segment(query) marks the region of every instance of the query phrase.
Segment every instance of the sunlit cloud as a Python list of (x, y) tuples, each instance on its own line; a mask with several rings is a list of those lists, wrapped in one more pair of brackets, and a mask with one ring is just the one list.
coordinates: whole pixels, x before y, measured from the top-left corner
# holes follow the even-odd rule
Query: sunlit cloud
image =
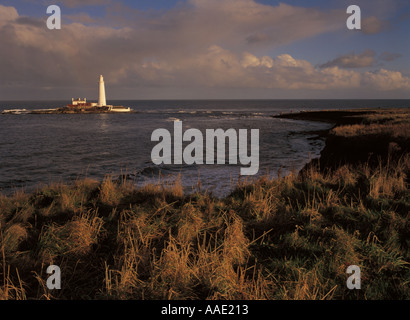
[[(376, 66), (377, 53), (370, 49), (358, 54), (352, 53), (339, 56), (318, 66), (306, 60), (298, 59), (287, 53), (272, 56), (261, 52), (301, 40), (339, 30), (345, 26), (346, 12), (338, 10), (324, 10), (297, 7), (284, 4), (269, 6), (257, 3), (252, 0), (190, 0), (171, 10), (151, 11), (145, 14), (135, 9), (129, 9), (127, 14), (123, 16), (124, 5), (107, 9), (111, 20), (91, 17), (87, 12), (66, 16), (61, 30), (51, 31), (45, 28), (44, 19), (20, 16), (15, 8), (0, 5), (0, 40), (2, 44), (0, 51), (0, 87), (6, 88), (18, 84), (34, 91), (38, 88), (53, 87), (94, 86), (96, 75), (103, 74), (110, 84), (118, 87), (161, 86), (184, 88), (256, 88), (294, 90), (305, 89), (322, 91), (332, 89), (365, 87), (369, 90), (393, 90), (409, 88), (409, 79), (400, 72), (384, 69), (371, 72), (358, 70)], [(393, 61), (398, 55), (385, 52), (379, 58), (385, 61)], [(79, 1), (64, 1), (65, 5), (73, 6), (80, 5)], [(99, 1), (87, 1), (87, 4), (103, 4)]]

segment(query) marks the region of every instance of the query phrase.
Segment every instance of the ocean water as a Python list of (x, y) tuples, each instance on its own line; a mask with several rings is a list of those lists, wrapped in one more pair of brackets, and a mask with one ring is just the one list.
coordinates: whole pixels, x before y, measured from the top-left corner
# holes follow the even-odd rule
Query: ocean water
[[(166, 128), (173, 134), (173, 121), (182, 121), (184, 131), (190, 128), (197, 128), (205, 135), (205, 129), (259, 129), (259, 172), (257, 176), (265, 175), (274, 176), (300, 170), (310, 159), (318, 157), (325, 143), (314, 131), (329, 129), (330, 124), (307, 121), (300, 121), (271, 118), (282, 112), (295, 112), (306, 110), (339, 109), (367, 107), (410, 107), (410, 100), (231, 100), (161, 101), (107, 101), (111, 104), (131, 107), (136, 113), (124, 114), (50, 114), (46, 115), (24, 114), (0, 114), (0, 193), (10, 194), (19, 189), (32, 192), (39, 186), (53, 182), (69, 182), (86, 177), (101, 180), (108, 174), (114, 179), (124, 175), (137, 185), (169, 179), (173, 179), (180, 174), (182, 182), (188, 193), (200, 182), (201, 188), (219, 196), (227, 195), (234, 187), (240, 177), (241, 164), (209, 165), (154, 165), (151, 160), (151, 150), (158, 142), (151, 142), (151, 134), (155, 129)], [(39, 109), (56, 108), (66, 105), (68, 101), (0, 101), (0, 111), (11, 109)]]

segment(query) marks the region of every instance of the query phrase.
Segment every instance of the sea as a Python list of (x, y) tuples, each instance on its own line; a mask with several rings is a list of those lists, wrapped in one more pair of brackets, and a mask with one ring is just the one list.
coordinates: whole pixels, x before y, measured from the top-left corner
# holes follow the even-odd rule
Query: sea
[[(332, 124), (319, 122), (272, 118), (277, 114), (314, 110), (330, 110), (375, 107), (410, 107), (410, 100), (154, 100), (130, 100), (126, 101), (107, 101), (113, 105), (121, 105), (132, 109), (133, 113), (103, 114), (28, 114), (29, 110), (57, 108), (67, 105), (68, 101), (0, 101), (0, 194), (10, 195), (18, 191), (34, 192), (40, 188), (53, 183), (71, 183), (79, 179), (89, 178), (101, 181), (108, 177), (114, 180), (126, 179), (137, 186), (149, 183), (170, 182), (179, 178), (187, 194), (196, 190), (207, 191), (217, 197), (225, 197), (242, 181), (256, 179), (261, 176), (277, 177), (297, 172), (312, 159), (319, 157), (325, 143), (319, 132), (331, 128)], [(158, 141), (150, 141), (154, 129), (165, 128), (173, 135), (174, 121), (182, 121), (183, 131), (192, 128), (199, 129), (205, 135), (206, 129), (248, 129), (248, 136), (251, 129), (259, 129), (259, 170), (256, 176), (240, 176), (241, 163), (230, 164), (226, 158), (226, 164), (179, 165), (175, 164), (155, 165), (151, 158), (151, 151)], [(3, 110), (17, 110), (17, 112), (1, 114)]]

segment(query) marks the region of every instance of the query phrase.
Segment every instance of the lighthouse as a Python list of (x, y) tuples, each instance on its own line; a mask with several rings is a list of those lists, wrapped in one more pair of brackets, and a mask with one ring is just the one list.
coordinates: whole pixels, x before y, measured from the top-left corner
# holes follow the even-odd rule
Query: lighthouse
[(101, 107), (108, 105), (106, 103), (106, 101), (105, 88), (103, 76), (101, 75), (100, 74), (99, 87), (99, 95), (98, 106)]

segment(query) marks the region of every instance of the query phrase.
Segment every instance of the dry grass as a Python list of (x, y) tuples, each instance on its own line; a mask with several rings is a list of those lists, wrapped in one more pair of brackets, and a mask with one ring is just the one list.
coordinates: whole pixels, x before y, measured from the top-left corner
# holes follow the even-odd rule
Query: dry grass
[[(408, 282), (409, 276), (408, 230), (409, 206), (408, 174), (410, 167), (410, 157), (406, 155), (388, 165), (372, 168), (366, 165), (352, 166), (345, 165), (332, 172), (323, 173), (311, 167), (301, 176), (291, 175), (272, 180), (263, 178), (251, 184), (241, 184), (226, 199), (217, 199), (198, 192), (185, 196), (179, 180), (136, 188), (125, 181), (115, 182), (107, 178), (100, 184), (94, 181), (79, 181), (71, 186), (58, 185), (46, 187), (31, 196), (22, 193), (0, 199), (1, 242), (0, 295), (1, 299), (107, 299), (372, 299), (409, 298)], [(356, 293), (346, 289), (346, 267), (353, 263), (362, 267), (362, 290)], [(46, 289), (46, 267), (51, 263), (59, 265), (62, 271), (62, 290)]]
[(102, 219), (94, 214), (88, 214), (90, 213), (76, 216), (71, 220), (62, 225), (58, 225), (54, 223), (43, 227), (39, 237), (38, 248), (39, 252), (38, 255), (42, 260), (44, 262), (52, 263), (58, 256), (73, 256), (77, 257), (86, 256), (92, 250), (92, 245), (96, 244), (103, 223)]
[(410, 139), (410, 109), (406, 108), (402, 109), (383, 109), (369, 113), (365, 115), (360, 115), (361, 123), (350, 125), (343, 125), (335, 127), (331, 132), (333, 135), (345, 137), (356, 137), (372, 135), (385, 136), (396, 138)]
[(350, 137), (358, 136), (375, 135), (387, 135), (396, 138), (410, 138), (410, 122), (405, 124), (401, 123), (402, 124), (369, 124), (371, 125), (363, 124), (359, 124), (339, 126), (333, 129), (331, 133), (337, 136)]

